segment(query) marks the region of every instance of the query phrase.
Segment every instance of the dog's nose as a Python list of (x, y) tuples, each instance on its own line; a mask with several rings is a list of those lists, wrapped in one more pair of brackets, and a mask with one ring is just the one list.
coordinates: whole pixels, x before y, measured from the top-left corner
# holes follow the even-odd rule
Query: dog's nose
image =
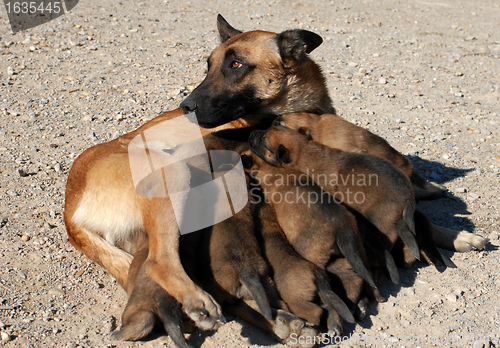
[(180, 105), (180, 106), (184, 113), (189, 113), (195, 111), (197, 107), (197, 102), (189, 98), (186, 98)]

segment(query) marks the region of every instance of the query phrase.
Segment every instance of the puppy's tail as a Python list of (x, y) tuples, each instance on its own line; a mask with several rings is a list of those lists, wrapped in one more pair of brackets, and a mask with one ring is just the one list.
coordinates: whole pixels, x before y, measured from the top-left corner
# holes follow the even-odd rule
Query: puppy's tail
[(376, 286), (370, 271), (366, 267), (364, 260), (366, 260), (366, 257), (363, 245), (355, 233), (350, 226), (346, 225), (344, 226), (346, 227), (336, 233), (337, 244), (340, 250), (351, 266), (355, 272), (365, 280), (372, 288), (376, 288)]
[(187, 342), (183, 334), (184, 327), (183, 322), (181, 307), (179, 303), (173, 298), (163, 298), (159, 303), (159, 314), (160, 318), (163, 323), (165, 329), (170, 337), (174, 343), (178, 348), (192, 348)]
[(396, 222), (396, 229), (398, 234), (401, 238), (404, 243), (408, 248), (414, 257), (418, 260), (420, 260), (420, 251), (415, 238), (415, 227), (414, 214), (416, 206), (416, 203), (414, 199), (410, 199), (402, 214), (402, 218)]
[(315, 283), (317, 288), (318, 294), (322, 302), (324, 307), (334, 309), (342, 318), (351, 323), (356, 322), (352, 314), (347, 306), (340, 297), (333, 292), (329, 284), (323, 271), (319, 268), (315, 268)]
[(136, 341), (146, 336), (153, 330), (155, 323), (155, 317), (153, 313), (147, 310), (143, 310), (135, 311), (134, 315), (128, 315), (130, 314), (127, 310), (128, 306), (124, 312), (123, 319), (123, 325), (121, 330), (116, 331), (111, 334), (111, 338), (115, 340), (130, 341)]
[(241, 281), (248, 289), (252, 296), (256, 302), (263, 316), (267, 319), (272, 321), (272, 311), (267, 299), (267, 296), (264, 288), (262, 284), (259, 280), (255, 275), (251, 274), (247, 271), (242, 271), (240, 277)]

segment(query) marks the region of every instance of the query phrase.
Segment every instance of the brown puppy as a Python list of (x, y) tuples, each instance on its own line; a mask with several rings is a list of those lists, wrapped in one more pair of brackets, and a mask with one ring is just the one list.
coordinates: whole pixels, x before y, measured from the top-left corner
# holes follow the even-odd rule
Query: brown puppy
[(321, 115), (306, 113), (293, 113), (283, 115), (276, 120), (275, 125), (279, 125), (296, 130), (307, 135), (310, 139), (333, 148), (348, 152), (360, 153), (373, 155), (387, 160), (399, 169), (409, 178), (413, 185), (415, 195), (417, 199), (434, 199), (446, 196), (445, 189), (439, 187), (429, 182), (416, 173), (411, 161), (396, 150), (384, 139), (372, 133), (345, 120), (341, 117), (333, 114), (325, 114)]
[[(354, 322), (354, 318), (345, 304), (330, 288), (324, 272), (319, 268), (299, 255), (288, 242), (276, 219), (273, 208), (268, 204), (259, 204), (257, 215), (257, 229), (265, 255), (273, 271), (273, 279), (282, 298), (293, 313), (315, 325), (320, 325), (323, 312), (322, 305), (327, 311), (327, 325), (330, 335), (342, 335), (342, 322), (341, 317), (350, 322)], [(321, 302), (321, 306), (315, 303), (315, 299), (318, 295)]]
[(400, 237), (414, 256), (419, 260), (420, 254), (415, 238), (415, 229), (413, 217), (416, 204), (409, 180), (403, 173), (386, 161), (375, 156), (343, 152), (307, 139), (307, 136), (294, 130), (278, 126), (265, 131), (254, 131), (250, 137), (249, 141), (252, 151), (267, 162), (275, 166), (297, 170), (307, 174), (323, 189), (334, 197), (338, 201), (359, 212), (379, 229), (387, 237), (386, 246), (393, 246)]
[(255, 188), (261, 188), (265, 203), (270, 204), (276, 213), (277, 220), (289, 242), (300, 255), (322, 269), (329, 269), (328, 265), (332, 259), (345, 257), (352, 267), (370, 286), (376, 287), (369, 270), (366, 266), (366, 257), (362, 241), (359, 235), (355, 218), (345, 207), (334, 202), (331, 196), (313, 183), (301, 172), (271, 166), (261, 159), (250, 152), (246, 152), (242, 157), (245, 168), (255, 181), (254, 186), (250, 191), (253, 197)]
[(138, 245), (138, 249), (132, 262), (130, 268), (127, 281), (127, 292), (129, 299), (126, 307), (122, 315), (122, 326), (120, 330), (114, 332), (111, 336), (114, 339), (121, 340), (136, 341), (148, 335), (153, 329), (156, 323), (160, 320), (171, 339), (180, 348), (190, 348), (183, 335), (183, 318), (180, 304), (162, 288), (148, 277), (146, 275), (144, 271), (144, 263), (147, 258), (149, 250), (149, 242), (147, 236), (140, 235), (134, 243)]

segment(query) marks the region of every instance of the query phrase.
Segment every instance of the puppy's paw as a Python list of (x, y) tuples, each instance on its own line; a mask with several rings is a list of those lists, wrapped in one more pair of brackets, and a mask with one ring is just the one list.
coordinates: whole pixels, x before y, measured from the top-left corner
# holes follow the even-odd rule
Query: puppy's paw
[(207, 330), (216, 329), (226, 322), (218, 303), (213, 298), (211, 295), (200, 289), (196, 293), (185, 296), (182, 302), (184, 312), (194, 322), (196, 326), (203, 330)]
[(461, 231), (457, 236), (457, 237), (453, 242), (455, 250), (459, 252), (469, 252), (475, 250), (483, 250), (489, 242), (489, 239), (479, 236), (475, 234), (464, 231)]
[(281, 342), (292, 347), (312, 348), (318, 341), (318, 331), (312, 325), (292, 314), (282, 310), (278, 310), (275, 320), (274, 332)]

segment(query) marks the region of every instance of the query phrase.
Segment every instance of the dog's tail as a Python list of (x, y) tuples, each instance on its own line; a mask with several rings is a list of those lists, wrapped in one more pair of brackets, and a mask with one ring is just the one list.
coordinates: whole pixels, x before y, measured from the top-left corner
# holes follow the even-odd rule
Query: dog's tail
[(382, 270), (390, 279), (394, 284), (399, 284), (400, 281), (398, 269), (394, 259), (391, 253), (387, 250), (385, 246), (378, 236), (374, 235), (371, 231), (366, 231), (363, 235), (367, 252), (372, 254), (372, 255), (377, 261)]
[(337, 232), (336, 237), (337, 244), (340, 250), (355, 272), (365, 280), (371, 287), (376, 288), (376, 286), (370, 271), (367, 268), (364, 261), (366, 258), (364, 247), (357, 235), (349, 225), (344, 225), (344, 228)]
[(396, 223), (396, 229), (398, 234), (401, 238), (404, 243), (408, 248), (414, 257), (418, 260), (420, 260), (420, 251), (417, 243), (415, 237), (415, 227), (414, 214), (416, 206), (416, 203), (414, 199), (410, 199), (407, 204), (402, 214), (402, 219), (399, 219)]
[(172, 340), (178, 348), (193, 348), (187, 343), (183, 333), (184, 328), (183, 323), (181, 305), (172, 297), (164, 297), (162, 301), (161, 300), (159, 304), (159, 314), (160, 318), (164, 325), (165, 329)]
[(428, 199), (434, 199), (441, 198), (446, 196), (446, 189), (438, 186), (428, 181), (422, 177), (414, 170), (411, 175), (410, 178), (411, 183), (415, 186), (426, 191), (428, 191), (425, 198)]
[(256, 302), (261, 312), (267, 320), (272, 320), (272, 311), (267, 299), (267, 296), (264, 288), (258, 277), (252, 274), (247, 271), (243, 271), (240, 275), (240, 279), (243, 284), (247, 287), (252, 296)]
[(323, 271), (319, 268), (315, 268), (315, 283), (317, 288), (318, 294), (323, 304), (323, 307), (330, 308), (334, 309), (342, 318), (351, 323), (355, 323), (355, 319), (347, 306), (341, 298), (333, 292), (329, 284)]

